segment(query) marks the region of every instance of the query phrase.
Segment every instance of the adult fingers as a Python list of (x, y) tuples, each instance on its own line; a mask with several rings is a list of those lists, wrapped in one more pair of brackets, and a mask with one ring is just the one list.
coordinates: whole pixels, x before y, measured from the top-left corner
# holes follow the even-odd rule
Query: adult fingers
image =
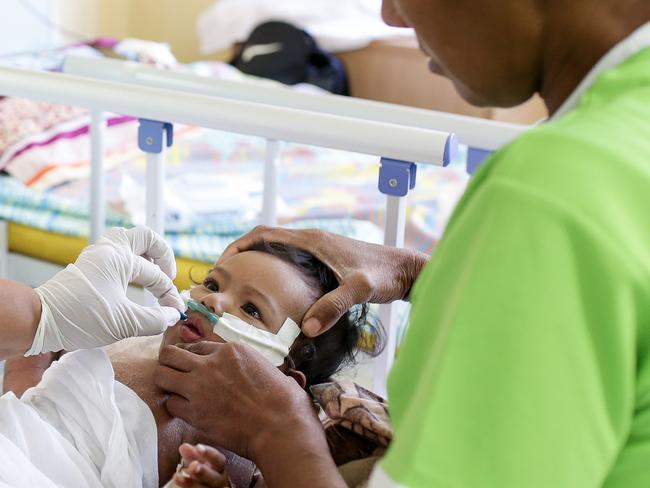
[(215, 264), (218, 265), (232, 256), (248, 249), (254, 244), (263, 240), (263, 235), (271, 228), (264, 226), (256, 226), (256, 227), (243, 236), (234, 241), (227, 246), (224, 251), (217, 260)]
[(178, 395), (188, 399), (190, 395), (190, 385), (191, 383), (186, 372), (179, 371), (168, 367), (158, 365), (154, 373), (153, 380), (154, 384), (164, 391)]
[(220, 347), (223, 347), (223, 344), (215, 342), (206, 341), (202, 341), (197, 343), (181, 343), (176, 345), (176, 347), (183, 349), (197, 355), (203, 356), (211, 354), (219, 350)]
[(320, 243), (322, 239), (328, 233), (313, 229), (302, 229), (298, 230), (275, 227), (258, 226), (229, 245), (228, 245), (215, 264), (218, 265), (232, 256), (239, 253), (247, 250), (253, 245), (261, 242), (280, 243), (310, 252), (323, 261), (323, 257), (320, 254)]
[(161, 305), (167, 306), (175, 308), (179, 311), (185, 311), (185, 305), (170, 277), (166, 275), (158, 265), (151, 262), (140, 256), (136, 256), (134, 260), (129, 281), (143, 287), (151, 292), (158, 300)]
[(158, 360), (160, 365), (164, 366), (183, 372), (189, 372), (197, 368), (199, 359), (196, 354), (174, 345), (167, 345), (161, 349)]
[(158, 265), (169, 278), (174, 279), (176, 275), (176, 264), (173, 252), (171, 248), (162, 237), (150, 228), (145, 226), (137, 226), (126, 231), (126, 235), (131, 245), (131, 248), (134, 254), (145, 257)]
[(325, 332), (331, 328), (341, 316), (347, 312), (354, 305), (365, 302), (367, 293), (362, 289), (355, 288), (354, 284), (343, 284), (320, 298), (317, 302), (312, 305), (305, 315), (302, 325), (302, 332), (309, 337), (315, 337)]
[(180, 312), (176, 308), (159, 306), (149, 307), (142, 306), (131, 301), (129, 307), (132, 314), (132, 330), (127, 332), (125, 337), (132, 336), (146, 336), (159, 334), (169, 327), (177, 323), (181, 319)]

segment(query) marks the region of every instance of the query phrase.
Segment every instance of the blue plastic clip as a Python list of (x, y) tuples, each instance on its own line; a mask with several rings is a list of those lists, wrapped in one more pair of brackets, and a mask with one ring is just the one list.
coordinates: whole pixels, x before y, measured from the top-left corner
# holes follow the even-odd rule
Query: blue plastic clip
[(466, 169), (468, 174), (473, 175), (475, 172), (485, 161), (492, 153), (492, 151), (482, 149), (478, 148), (469, 147), (467, 155), (467, 165)]
[(162, 122), (145, 119), (139, 119), (138, 142), (139, 148), (143, 151), (149, 153), (161, 153), (163, 149), (163, 134), (166, 134), (166, 147), (172, 146), (173, 142), (173, 124), (166, 122)]
[(417, 167), (415, 163), (385, 158), (381, 158), (381, 167), (380, 167), (378, 188), (381, 193), (388, 195), (401, 197), (405, 196), (414, 188), (416, 183)]

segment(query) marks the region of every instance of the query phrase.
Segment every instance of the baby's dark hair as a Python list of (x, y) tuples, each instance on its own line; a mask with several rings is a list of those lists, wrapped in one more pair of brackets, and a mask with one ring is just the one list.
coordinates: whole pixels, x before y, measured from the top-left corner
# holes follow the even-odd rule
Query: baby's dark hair
[[(308, 337), (301, 333), (293, 344), (288, 359), (290, 367), (302, 372), (306, 377), (307, 387), (328, 381), (333, 375), (344, 367), (355, 363), (359, 343), (364, 333), (372, 335), (370, 342), (366, 340), (364, 350), (372, 356), (380, 354), (383, 344), (383, 334), (380, 326), (371, 325), (368, 321), (368, 304), (362, 304), (345, 313), (328, 331), (314, 338)], [(338, 287), (338, 281), (332, 270), (310, 253), (284, 244), (261, 242), (251, 246), (248, 250), (268, 253), (294, 266), (300, 271), (308, 285), (313, 287), (319, 298)]]

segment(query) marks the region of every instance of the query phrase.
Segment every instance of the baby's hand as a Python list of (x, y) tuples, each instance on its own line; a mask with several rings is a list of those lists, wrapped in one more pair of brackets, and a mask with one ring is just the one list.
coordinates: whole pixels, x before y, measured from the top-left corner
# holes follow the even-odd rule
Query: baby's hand
[(219, 488), (230, 487), (230, 483), (228, 477), (225, 473), (225, 466), (226, 460), (223, 454), (216, 449), (202, 444), (193, 445), (187, 444), (183, 444), (178, 448), (183, 460), (183, 466), (178, 472), (174, 474), (173, 480), (174, 484), (181, 488)]

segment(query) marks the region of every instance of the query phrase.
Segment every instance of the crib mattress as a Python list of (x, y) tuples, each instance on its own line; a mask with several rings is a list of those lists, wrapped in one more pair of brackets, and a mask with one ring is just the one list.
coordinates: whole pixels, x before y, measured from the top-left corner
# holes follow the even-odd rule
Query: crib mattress
[[(81, 237), (70, 236), (11, 222), (8, 225), (8, 246), (10, 251), (44, 261), (64, 266), (75, 261), (83, 248), (88, 245), (88, 240)], [(200, 279), (207, 273), (211, 266), (211, 262), (206, 262), (180, 257), (176, 257), (177, 276), (173, 283), (180, 289), (188, 289), (192, 283), (191, 276), (195, 280)]]

